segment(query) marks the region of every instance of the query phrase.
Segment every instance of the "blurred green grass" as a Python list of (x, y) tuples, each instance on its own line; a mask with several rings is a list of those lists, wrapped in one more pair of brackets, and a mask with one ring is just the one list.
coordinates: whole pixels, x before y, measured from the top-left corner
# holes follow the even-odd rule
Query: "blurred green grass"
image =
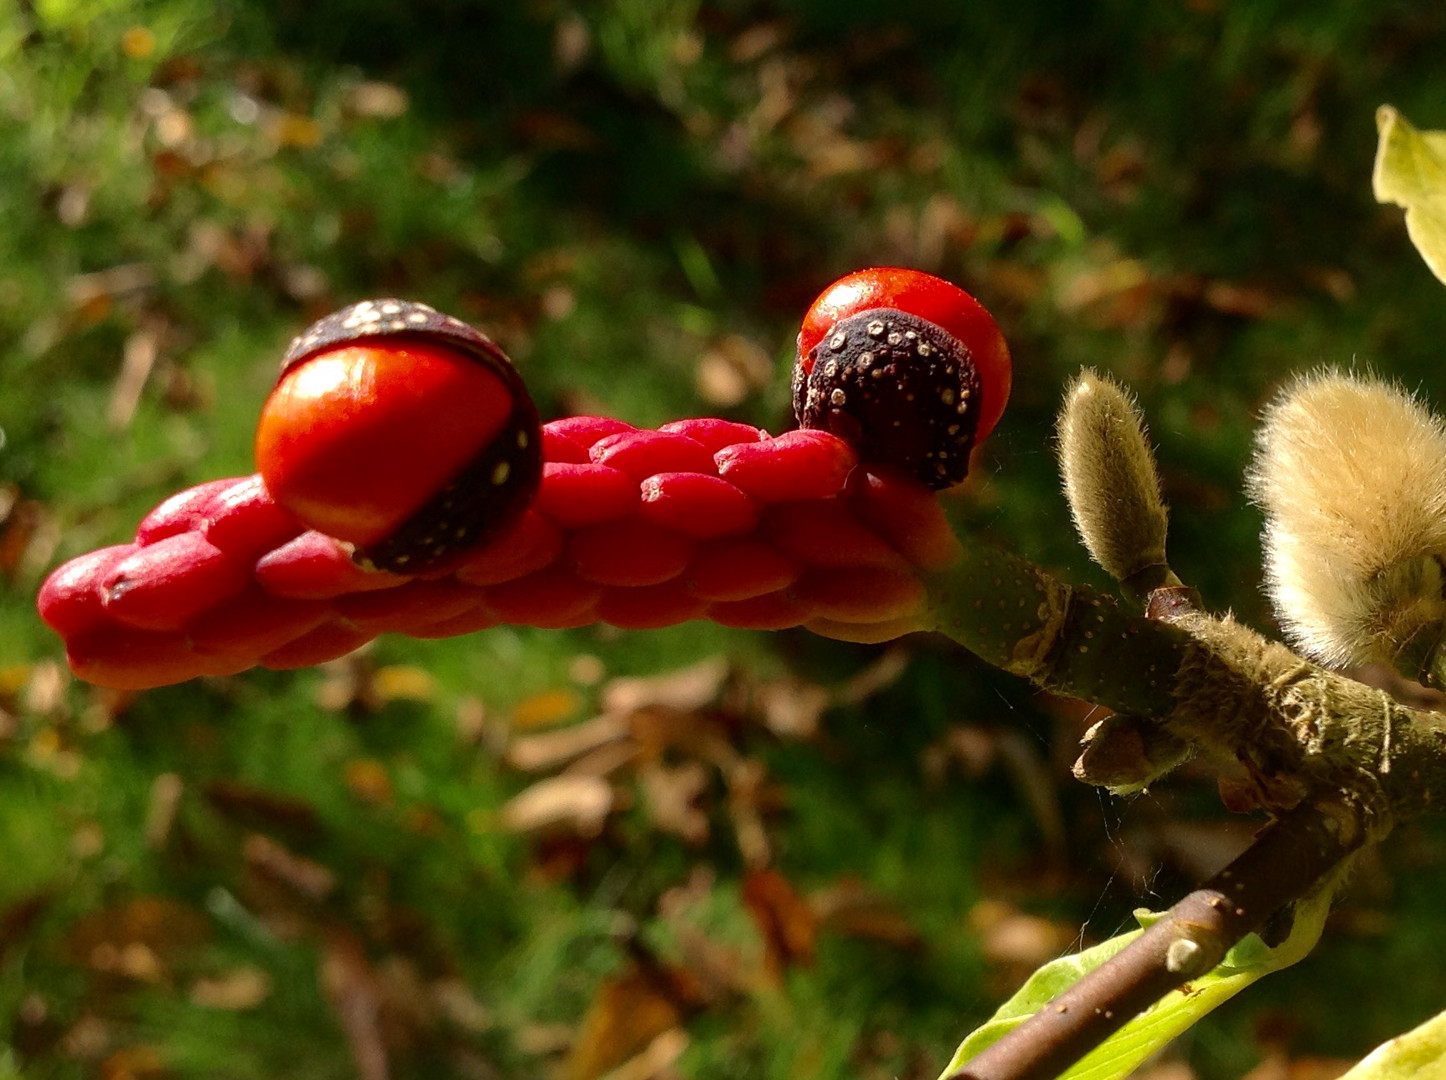
[[(845, 689), (882, 651), (700, 626), (641, 634), (505, 630), (442, 643), (384, 639), (359, 663), (114, 696), (67, 681), (31, 597), (58, 560), (126, 537), (149, 506), (185, 483), (249, 471), (253, 421), (286, 341), (313, 317), (365, 295), (410, 295), (474, 321), (510, 349), (547, 416), (597, 409), (641, 424), (714, 413), (780, 428), (797, 317), (829, 279), (863, 264), (910, 264), (959, 280), (996, 312), (1017, 356), (1016, 396), (961, 510), (974, 529), (1082, 580), (1101, 581), (1074, 544), (1055, 478), (1049, 430), (1063, 381), (1083, 363), (1116, 372), (1140, 392), (1173, 502), (1173, 561), (1211, 604), (1268, 627), (1258, 588), (1258, 520), (1239, 493), (1256, 410), (1290, 373), (1322, 363), (1368, 365), (1445, 402), (1446, 303), (1368, 184), (1375, 105), (1388, 100), (1425, 126), (1444, 126), (1446, 14), (1434, 2), (978, 4), (612, 0), (592, 5), (314, 0), (32, 0), (0, 13), (0, 373), (0, 1025), (0, 1076), (596, 1076), (670, 1027), (688, 1038), (661, 1076), (930, 1077), (1029, 960), (1114, 931), (1135, 903), (1168, 904), (1216, 849), (1221, 828), (1208, 781), (1182, 776), (1145, 798), (1114, 805), (1067, 779), (1078, 717), (932, 640), (908, 643), (899, 677), (866, 696)], [(1365, 868), (1325, 947), (1195, 1031), (1178, 1054), (1204, 1076), (1238, 1075), (1264, 1054), (1356, 1056), (1446, 1000), (1443, 831), (1428, 823), (1405, 831)], [(613, 774), (619, 804), (598, 830), (510, 831), (502, 807), (539, 779), (506, 760), (506, 742), (593, 715), (615, 677), (656, 675), (721, 654), (732, 680), (691, 722), (721, 744), (666, 743), (655, 760)], [(697, 765), (706, 839), (670, 832), (651, 784), (682, 783)], [(769, 903), (749, 902), (764, 864), (788, 885)], [(1010, 962), (1004, 926), (1028, 946)]]

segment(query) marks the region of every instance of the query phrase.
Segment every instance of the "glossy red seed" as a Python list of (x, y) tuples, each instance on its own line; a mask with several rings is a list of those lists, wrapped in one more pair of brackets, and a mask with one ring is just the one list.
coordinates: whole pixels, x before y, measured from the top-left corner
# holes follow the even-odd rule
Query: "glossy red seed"
[(709, 452), (714, 454), (725, 447), (736, 444), (757, 442), (770, 438), (767, 432), (743, 423), (708, 417), (671, 421), (660, 426), (659, 431), (684, 435), (703, 445)]
[(249, 581), (248, 569), (194, 532), (184, 532), (141, 548), (112, 566), (101, 580), (101, 593), (107, 616), (130, 627), (159, 631), (178, 630), (199, 613), (240, 593)]
[(849, 473), (857, 463), (857, 455), (842, 439), (823, 431), (794, 430), (764, 442), (732, 445), (718, 452), (714, 457), (719, 476), (747, 493), (765, 502), (826, 498), (841, 490)]
[(637, 481), (659, 472), (686, 472), (711, 473), (715, 468), (713, 456), (702, 444), (682, 434), (653, 431), (637, 431), (617, 434), (600, 439), (591, 446), (590, 455), (593, 462), (620, 470)]
[(757, 525), (760, 511), (758, 502), (730, 483), (712, 475), (694, 472), (665, 472), (648, 477), (641, 484), (639, 518), (674, 532), (699, 540), (749, 533)]
[(387, 538), (477, 457), (507, 423), (514, 405), (511, 391), (493, 371), (461, 351), (424, 341), (396, 339), (337, 347), (302, 360), (284, 373), (267, 401), (258, 424), (256, 450), (259, 468), (277, 502), (305, 524), (338, 538), (366, 546)]
[(770, 544), (756, 538), (724, 539), (700, 544), (681, 579), (693, 594), (705, 599), (719, 601), (743, 600), (783, 590), (793, 583), (801, 573), (800, 564)]
[(104, 608), (102, 583), (111, 568), (140, 549), (134, 544), (124, 544), (95, 550), (68, 561), (50, 574), (37, 595), (37, 609), (43, 621), (65, 639), (112, 620)]
[(544, 466), (542, 484), (531, 508), (567, 529), (614, 520), (627, 516), (636, 510), (639, 498), (638, 482), (621, 471), (602, 465), (547, 462)]
[(349, 553), (337, 540), (314, 531), (308, 531), (267, 553), (256, 562), (253, 571), (254, 579), (270, 593), (279, 597), (299, 599), (327, 599), (347, 594), (393, 588), (406, 582), (409, 578), (385, 572), (364, 570), (352, 560)]
[(658, 584), (675, 577), (685, 569), (693, 555), (694, 543), (676, 533), (641, 520), (635, 518), (586, 527), (575, 532), (569, 541), (564, 557), (566, 564), (581, 579), (602, 585), (623, 586), (641, 586)]

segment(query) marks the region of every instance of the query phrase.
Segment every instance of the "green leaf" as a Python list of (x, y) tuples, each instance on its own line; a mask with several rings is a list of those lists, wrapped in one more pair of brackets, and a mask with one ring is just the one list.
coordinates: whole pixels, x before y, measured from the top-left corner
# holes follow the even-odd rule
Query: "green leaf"
[(1435, 276), (1446, 284), (1446, 132), (1422, 132), (1415, 129), (1392, 106), (1381, 106), (1376, 112), (1379, 140), (1373, 175), (1373, 189), (1378, 202), (1398, 204), (1406, 209), (1406, 224), (1409, 237)]
[[(1122, 1027), (1062, 1075), (1059, 1080), (1112, 1080), (1122, 1077), (1209, 1012), (1264, 975), (1292, 965), (1309, 953), (1319, 939), (1333, 890), (1326, 886), (1299, 904), (1289, 938), (1272, 949), (1254, 934), (1246, 937), (1228, 952), (1222, 963), (1205, 976), (1189, 982), (1189, 993), (1176, 990)], [(1077, 954), (1043, 965), (986, 1023), (967, 1036), (944, 1071), (947, 1077), (1043, 1007), (1049, 1000), (1120, 951), (1142, 932), (1136, 929)], [(1142, 911), (1136, 914), (1143, 927), (1164, 916)]]
[(1416, 1028), (1381, 1045), (1345, 1074), (1339, 1080), (1440, 1080), (1446, 1076), (1446, 1013), (1441, 1013)]

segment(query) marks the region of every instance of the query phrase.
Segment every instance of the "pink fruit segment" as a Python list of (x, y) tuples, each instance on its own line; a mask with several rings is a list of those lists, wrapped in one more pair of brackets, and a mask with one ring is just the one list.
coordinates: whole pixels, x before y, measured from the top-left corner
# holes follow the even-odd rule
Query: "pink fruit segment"
[(642, 482), (639, 515), (645, 521), (692, 538), (702, 540), (732, 535), (743, 535), (752, 531), (759, 520), (759, 506), (757, 501), (728, 482), (710, 474), (695, 472), (661, 472), (648, 477)]
[(621, 471), (602, 464), (591, 463), (583, 464), (546, 462), (541, 487), (531, 507), (566, 529), (621, 519), (634, 511), (639, 499), (638, 482)]
[(833, 500), (825, 502), (790, 502), (768, 507), (759, 531), (781, 551), (809, 565), (838, 568), (841, 572), (865, 566), (906, 567), (907, 561), (885, 541), (855, 518), (849, 505), (841, 501)]
[(596, 611), (599, 619), (618, 628), (632, 630), (654, 629), (674, 625), (702, 617), (708, 607), (708, 601), (690, 593), (682, 583), (675, 580), (656, 585), (627, 588), (609, 588), (598, 601)]
[(744, 600), (785, 589), (796, 580), (800, 572), (800, 564), (765, 541), (750, 537), (720, 540), (700, 545), (683, 576), (684, 582), (693, 594), (707, 600), (726, 601)]
[(577, 531), (569, 542), (565, 556), (566, 563), (583, 580), (610, 586), (644, 586), (660, 584), (677, 576), (687, 567), (693, 552), (692, 542), (676, 533), (637, 518), (591, 526)]
[(112, 567), (138, 550), (134, 543), (98, 549), (68, 561), (51, 574), (42, 587), (37, 598), (37, 607), (42, 620), (63, 637), (68, 639), (84, 631), (105, 623), (108, 618), (99, 584)]
[(752, 443), (771, 438), (766, 432), (746, 424), (715, 418), (692, 418), (665, 423), (658, 430), (662, 432), (681, 434), (703, 445), (710, 454), (715, 454), (729, 445)]
[(252, 478), (234, 477), (205, 482), (171, 496), (161, 503), (142, 519), (136, 531), (136, 543), (144, 545), (193, 529), (202, 521), (206, 510), (217, 495)]
[(134, 628), (163, 631), (180, 629), (197, 614), (242, 592), (249, 578), (247, 567), (225, 554), (195, 531), (173, 535), (137, 550), (111, 567), (101, 578), (101, 593), (106, 613), (116, 621)]
[(308, 531), (267, 553), (258, 560), (254, 568), (255, 579), (266, 591), (276, 596), (297, 599), (329, 599), (347, 594), (395, 587), (406, 582), (407, 578), (381, 571), (365, 571), (354, 562), (340, 542), (315, 531)]
[(503, 623), (567, 629), (602, 622), (633, 631), (667, 626), (702, 617), (743, 629), (774, 630), (800, 626), (849, 641), (878, 641), (917, 629), (927, 620), (927, 598), (922, 573), (946, 567), (961, 551), (933, 494), (913, 477), (871, 465), (860, 467), (847, 443), (823, 431), (795, 431), (775, 438), (747, 425), (711, 418), (685, 419), (648, 432), (608, 418), (574, 417), (544, 426), (545, 476), (532, 506), (500, 535), (418, 576), (365, 571), (352, 561), (349, 545), (299, 526), (276, 506), (258, 476), (205, 483), (166, 500), (142, 521), (137, 543), (105, 548), (72, 560), (53, 572), (36, 599), (41, 615), (65, 640), (74, 671), (93, 682), (131, 690), (205, 675), (229, 675), (257, 665), (278, 669), (304, 667), (344, 655), (385, 632), (435, 638), (475, 632)]
[(288, 670), (312, 666), (341, 657), (367, 644), (375, 635), (350, 624), (337, 621), (328, 621), (293, 641), (261, 656), (258, 665), (275, 670)]
[(612, 435), (599, 440), (591, 447), (590, 456), (595, 463), (612, 467), (625, 473), (636, 481), (640, 481), (655, 473), (666, 472), (691, 472), (712, 473), (714, 466), (713, 454), (697, 441), (683, 434), (657, 431), (635, 431)]
[(232, 658), (250, 667), (258, 657), (282, 647), (314, 629), (329, 617), (329, 607), (324, 601), (287, 599), (272, 596), (256, 585), (244, 593), (201, 615), (186, 629), (193, 650), (198, 656)]
[(239, 560), (251, 561), (298, 536), (304, 528), (273, 501), (261, 478), (257, 474), (216, 494), (205, 507), (201, 533), (214, 546)]
[(718, 475), (745, 492), (765, 502), (827, 498), (840, 492), (858, 457), (844, 440), (820, 431), (795, 430), (765, 442), (736, 444), (719, 450), (714, 456)]

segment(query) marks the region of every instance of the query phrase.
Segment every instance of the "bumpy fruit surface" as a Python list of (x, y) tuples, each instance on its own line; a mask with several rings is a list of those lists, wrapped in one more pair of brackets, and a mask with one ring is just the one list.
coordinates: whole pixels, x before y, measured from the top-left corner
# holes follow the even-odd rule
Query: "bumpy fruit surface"
[(678, 421), (653, 432), (595, 417), (574, 417), (545, 425), (546, 472), (538, 498), (491, 539), (424, 573), (370, 571), (351, 560), (344, 544), (294, 520), (277, 507), (257, 476), (209, 482), (168, 499), (144, 520), (134, 542), (80, 556), (56, 570), (39, 593), (39, 613), (65, 640), (71, 668), (89, 682), (135, 690), (208, 675), (230, 675), (253, 666), (294, 669), (342, 656), (384, 632), (431, 638), (470, 633), (506, 622), (556, 629), (605, 622), (628, 630), (660, 627), (700, 618), (747, 629), (805, 628), (853, 641), (883, 641), (928, 624), (924, 576), (951, 563), (961, 549), (931, 491), (900, 471), (862, 464), (846, 441), (823, 431), (793, 431), (775, 438), (749, 426), (713, 419)]
[(970, 450), (995, 427), (1007, 402), (1011, 380), (1010, 356), (1002, 334), (990, 314), (967, 293), (948, 282), (920, 271), (875, 267), (850, 274), (831, 285), (813, 304), (802, 323), (793, 380), (794, 411), (802, 428), (827, 430), (848, 440), (864, 460), (884, 463), (907, 471), (932, 488), (945, 488), (966, 476)]
[(354, 305), (321, 320), (293, 342), (258, 424), (256, 454), (260, 473), (277, 504), (307, 526), (354, 545), (356, 559), (365, 566), (399, 572), (422, 570), (492, 537), (517, 518), (535, 493), (541, 476), (541, 434), (536, 411), (520, 378), (498, 346), (473, 329), (420, 303), (378, 299)]

